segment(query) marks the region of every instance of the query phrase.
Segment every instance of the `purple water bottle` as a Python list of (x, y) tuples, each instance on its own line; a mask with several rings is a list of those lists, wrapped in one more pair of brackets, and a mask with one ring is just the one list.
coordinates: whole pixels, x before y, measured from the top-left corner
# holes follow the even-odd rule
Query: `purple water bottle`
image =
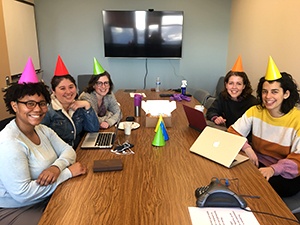
[(135, 116), (138, 117), (140, 116), (141, 107), (142, 95), (138, 94), (135, 94), (134, 97), (134, 108)]

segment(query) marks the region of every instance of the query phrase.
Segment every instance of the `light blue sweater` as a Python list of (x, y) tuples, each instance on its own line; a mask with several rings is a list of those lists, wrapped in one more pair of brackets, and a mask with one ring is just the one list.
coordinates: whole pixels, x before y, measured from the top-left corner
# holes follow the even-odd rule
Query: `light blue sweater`
[[(53, 193), (57, 186), (73, 176), (67, 167), (74, 163), (76, 160), (76, 154), (73, 148), (60, 139), (53, 130), (44, 125), (39, 125), (35, 127), (35, 129), (41, 141), (40, 145), (37, 145), (30, 141), (19, 129), (14, 120), (12, 120), (0, 133), (0, 207), (7, 208), (20, 207), (34, 204), (42, 201)], [(47, 186), (40, 186), (36, 181), (41, 172), (52, 165), (54, 165), (60, 168), (61, 172), (56, 182)]]

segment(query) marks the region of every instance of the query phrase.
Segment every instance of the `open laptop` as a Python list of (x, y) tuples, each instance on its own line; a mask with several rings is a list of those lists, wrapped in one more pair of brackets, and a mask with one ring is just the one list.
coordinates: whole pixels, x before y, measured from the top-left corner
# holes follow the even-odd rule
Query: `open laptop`
[(115, 131), (113, 132), (105, 132), (101, 131), (99, 132), (87, 133), (81, 146), (82, 149), (110, 149), (113, 147), (115, 139), (116, 139), (117, 135), (118, 128), (119, 122), (115, 125)]
[(189, 124), (190, 127), (199, 131), (202, 132), (202, 131), (207, 125), (204, 113), (201, 111), (194, 108), (190, 107), (186, 105), (183, 105), (186, 116), (188, 120)]
[(207, 126), (205, 128), (193, 144), (190, 149), (190, 151), (222, 165), (228, 168), (230, 168), (243, 162), (249, 158), (240, 154), (238, 154), (247, 139), (244, 137), (236, 135), (231, 133)]
[(189, 123), (189, 126), (194, 129), (200, 132), (207, 126), (213, 127), (222, 130), (227, 130), (226, 126), (218, 125), (217, 125), (213, 122), (208, 120), (207, 121), (203, 112), (197, 109), (190, 107), (186, 105), (183, 105), (185, 113)]

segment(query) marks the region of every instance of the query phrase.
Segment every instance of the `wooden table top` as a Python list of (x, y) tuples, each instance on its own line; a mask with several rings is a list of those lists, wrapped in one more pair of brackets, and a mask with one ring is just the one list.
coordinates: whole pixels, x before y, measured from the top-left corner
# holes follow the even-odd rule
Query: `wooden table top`
[[(177, 102), (177, 108), (172, 114), (172, 127), (167, 128), (169, 139), (164, 147), (155, 147), (151, 144), (155, 135), (154, 128), (146, 128), (144, 111), (137, 120), (141, 125), (137, 130), (132, 130), (129, 140), (135, 146), (131, 149), (136, 153), (131, 155), (116, 155), (107, 150), (87, 150), (77, 149), (78, 160), (86, 165), (89, 171), (87, 175), (73, 178), (60, 185), (54, 193), (40, 221), (40, 225), (52, 224), (59, 225), (92, 225), (97, 224), (130, 225), (192, 225), (188, 210), (188, 206), (195, 206), (196, 200), (194, 193), (196, 188), (209, 184), (213, 177), (233, 179), (238, 177), (238, 181), (231, 181), (230, 188), (239, 194), (255, 196), (260, 196), (260, 199), (250, 198), (245, 198), (248, 205), (252, 210), (266, 212), (293, 219), (296, 219), (291, 212), (254, 165), (248, 161), (237, 166), (229, 169), (189, 152), (190, 147), (199, 135), (199, 131), (189, 128), (182, 104), (193, 106), (198, 103), (193, 99), (189, 102), (185, 101)], [(93, 160), (104, 159), (112, 159), (115, 158), (122, 159), (124, 167), (122, 171), (92, 173)], [(121, 106), (123, 114), (123, 119), (134, 114), (133, 98), (129, 98), (129, 93), (119, 89), (116, 93), (116, 97)], [(293, 224), (282, 219), (267, 215), (254, 213), (260, 224), (268, 225), (281, 224)], [(169, 99), (159, 97), (159, 93), (143, 91), (148, 96), (143, 99)], [(120, 130), (118, 134), (118, 140), (122, 143), (125, 139), (124, 131)]]

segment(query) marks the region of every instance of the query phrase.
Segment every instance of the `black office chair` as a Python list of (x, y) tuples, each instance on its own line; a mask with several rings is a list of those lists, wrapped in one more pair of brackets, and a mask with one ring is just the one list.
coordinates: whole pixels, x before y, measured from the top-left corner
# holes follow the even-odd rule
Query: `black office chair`
[(0, 132), (3, 128), (4, 130), (4, 128), (9, 122), (15, 118), (15, 116), (14, 116), (7, 118), (0, 121)]
[(77, 78), (78, 94), (80, 95), (85, 87), (87, 87), (89, 81), (92, 75), (93, 74), (85, 74), (81, 75), (78, 75)]

